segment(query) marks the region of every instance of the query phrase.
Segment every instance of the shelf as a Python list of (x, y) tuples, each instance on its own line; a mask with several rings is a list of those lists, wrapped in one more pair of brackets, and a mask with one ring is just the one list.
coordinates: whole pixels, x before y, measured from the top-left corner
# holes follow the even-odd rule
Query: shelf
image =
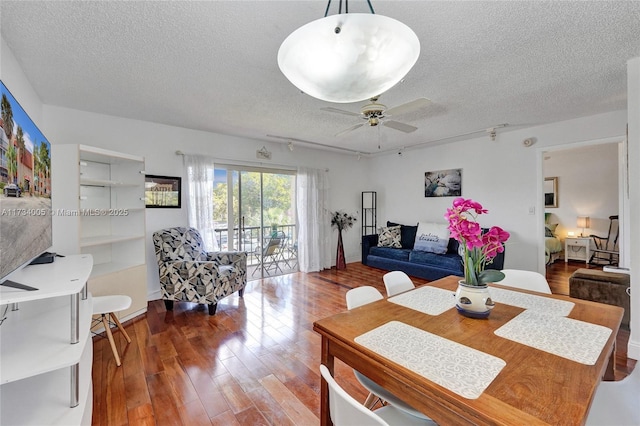
[(63, 257), (56, 257), (54, 263), (27, 266), (13, 273), (6, 278), (16, 282), (38, 288), (36, 291), (26, 291), (0, 285), (0, 306), (8, 304), (43, 299), (79, 293), (87, 282), (93, 265), (93, 257), (89, 254), (73, 255)]
[(95, 264), (91, 274), (91, 278), (99, 277), (105, 275), (135, 267), (145, 265), (144, 261), (140, 263), (108, 262), (110, 263)]
[(81, 160), (99, 162), (107, 164), (116, 164), (126, 162), (144, 162), (144, 158), (133, 155), (117, 152), (95, 147), (84, 145), (78, 145)]
[(93, 352), (92, 338), (88, 335), (85, 340), (78, 344), (83, 346), (84, 350), (80, 358), (79, 379), (79, 405), (71, 409), (69, 404), (71, 391), (70, 368), (63, 368), (30, 378), (3, 385), (0, 389), (0, 404), (2, 408), (0, 416), (0, 425), (80, 425), (85, 420), (91, 421), (92, 403), (92, 387), (91, 375)]
[(133, 187), (140, 186), (140, 183), (131, 183), (115, 181), (110, 180), (98, 179), (92, 179), (80, 178), (80, 186), (86, 186), (109, 187)]
[(143, 235), (105, 235), (107, 236), (102, 236), (82, 238), (80, 241), (80, 247), (89, 247), (102, 245), (111, 244), (119, 242), (127, 241), (139, 239), (143, 239), (146, 237)]
[[(80, 361), (89, 332), (92, 313), (92, 302), (90, 294), (86, 300), (80, 300), (80, 310), (78, 319), (79, 329), (79, 343), (70, 344), (71, 326), (71, 312), (70, 296), (38, 300), (18, 305), (20, 310), (7, 312), (7, 318), (1, 327), (2, 344), (0, 348), (0, 384), (5, 384), (73, 365)], [(5, 392), (4, 385), (1, 393)]]

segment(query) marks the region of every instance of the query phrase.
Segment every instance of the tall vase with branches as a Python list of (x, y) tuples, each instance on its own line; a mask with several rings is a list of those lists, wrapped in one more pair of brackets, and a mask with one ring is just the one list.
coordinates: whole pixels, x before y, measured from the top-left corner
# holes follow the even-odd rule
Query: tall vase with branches
[(342, 231), (352, 227), (356, 221), (356, 217), (354, 215), (348, 214), (342, 211), (331, 212), (331, 225), (338, 230), (338, 243), (336, 257), (336, 269), (341, 270), (346, 269), (346, 262), (344, 252), (342, 236)]

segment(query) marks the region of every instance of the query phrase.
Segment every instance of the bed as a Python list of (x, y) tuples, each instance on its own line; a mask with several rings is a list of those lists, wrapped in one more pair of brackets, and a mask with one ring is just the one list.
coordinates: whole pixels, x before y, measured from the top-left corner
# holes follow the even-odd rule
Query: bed
[(555, 234), (555, 230), (558, 224), (545, 224), (545, 260), (547, 265), (554, 262), (559, 258), (563, 248), (562, 242), (559, 239)]

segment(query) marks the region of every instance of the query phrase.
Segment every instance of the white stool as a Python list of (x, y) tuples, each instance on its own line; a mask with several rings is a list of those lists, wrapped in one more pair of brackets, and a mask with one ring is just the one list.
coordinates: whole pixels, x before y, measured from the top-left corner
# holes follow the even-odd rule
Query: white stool
[(118, 367), (121, 365), (120, 359), (111, 330), (111, 325), (116, 324), (129, 344), (131, 339), (118, 319), (114, 312), (118, 312), (129, 308), (132, 302), (131, 297), (124, 295), (110, 295), (106, 296), (99, 296), (93, 297), (93, 315), (101, 315), (101, 319), (94, 319), (94, 324), (102, 322)]

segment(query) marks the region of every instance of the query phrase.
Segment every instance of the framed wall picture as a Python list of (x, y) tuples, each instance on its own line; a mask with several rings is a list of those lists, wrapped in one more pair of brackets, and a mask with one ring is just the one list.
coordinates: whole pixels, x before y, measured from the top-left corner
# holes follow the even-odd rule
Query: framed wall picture
[(544, 181), (543, 189), (544, 195), (545, 208), (558, 208), (558, 177), (546, 177)]
[(461, 196), (461, 181), (462, 169), (449, 169), (447, 170), (443, 170), (427, 172), (425, 174), (425, 197), (438, 197)]
[(153, 175), (145, 175), (145, 204), (147, 208), (181, 208), (181, 177), (176, 177)]

